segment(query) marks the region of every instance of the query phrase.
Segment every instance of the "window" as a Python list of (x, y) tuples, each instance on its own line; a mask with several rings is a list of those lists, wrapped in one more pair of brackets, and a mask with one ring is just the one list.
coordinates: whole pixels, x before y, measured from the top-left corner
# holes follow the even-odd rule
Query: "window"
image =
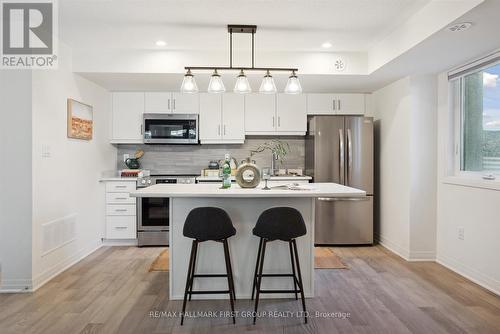
[(451, 79), (451, 90), (456, 112), (457, 126), (456, 133), (457, 149), (456, 166), (457, 172), (474, 172), (484, 174), (500, 174), (500, 61), (496, 60), (481, 64), (475, 64), (472, 69), (464, 70)]

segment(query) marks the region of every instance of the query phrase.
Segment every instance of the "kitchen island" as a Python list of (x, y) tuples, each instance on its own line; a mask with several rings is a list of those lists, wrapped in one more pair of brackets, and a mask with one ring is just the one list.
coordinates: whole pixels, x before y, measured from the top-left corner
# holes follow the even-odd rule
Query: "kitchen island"
[[(170, 198), (169, 220), (170, 224), (169, 243), (169, 291), (170, 299), (174, 300), (183, 298), (191, 245), (192, 240), (183, 236), (183, 227), (185, 219), (192, 208), (208, 206), (220, 207), (228, 213), (236, 229), (236, 235), (228, 239), (235, 283), (236, 297), (240, 299), (250, 299), (259, 239), (251, 233), (260, 214), (268, 208), (282, 206), (292, 207), (300, 211), (306, 224), (307, 234), (297, 239), (297, 244), (302, 273), (305, 297), (314, 297), (314, 210), (316, 198), (359, 197), (367, 195), (364, 191), (332, 183), (310, 183), (301, 190), (291, 190), (284, 188), (274, 188), (270, 190), (264, 190), (260, 188), (246, 189), (234, 185), (229, 189), (220, 189), (220, 184), (160, 184), (130, 192), (133, 197), (163, 197)], [(203, 242), (198, 250), (197, 273), (225, 273), (223, 250), (219, 243), (212, 242)], [(288, 243), (276, 241), (269, 243), (264, 268), (266, 273), (291, 273)], [(204, 278), (195, 280), (194, 290), (227, 290), (227, 280), (222, 278)], [(292, 279), (268, 278), (262, 281), (262, 289), (293, 289)], [(224, 295), (196, 295), (192, 297), (205, 299), (228, 298)], [(270, 295), (262, 294), (262, 298), (291, 297), (287, 294), (276, 294)]]

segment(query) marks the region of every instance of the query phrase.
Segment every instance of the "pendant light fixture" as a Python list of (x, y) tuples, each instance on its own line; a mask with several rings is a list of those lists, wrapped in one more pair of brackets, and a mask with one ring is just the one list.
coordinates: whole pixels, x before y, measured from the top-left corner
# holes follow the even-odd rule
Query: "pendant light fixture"
[(181, 85), (181, 92), (184, 93), (196, 93), (198, 92), (198, 88), (194, 77), (190, 70), (188, 68), (188, 70), (184, 77), (183, 81)]
[(268, 94), (273, 94), (277, 92), (276, 86), (273, 78), (270, 74), (269, 70), (268, 70), (265, 75), (260, 86), (259, 92), (261, 93)]
[(251, 87), (247, 78), (243, 70), (241, 70), (239, 75), (238, 75), (234, 89), (234, 92), (237, 93), (244, 94), (251, 93)]
[(293, 70), (292, 73), (289, 78), (286, 85), (284, 92), (287, 94), (300, 94), (302, 91), (301, 85), (299, 80), (297, 76)]
[[(289, 78), (285, 89), (285, 93), (292, 94), (298, 94), (302, 92), (300, 83), (295, 73), (299, 69), (286, 67), (255, 67), (255, 40), (254, 36), (257, 29), (257, 25), (228, 25), (227, 28), (230, 36), (229, 41), (229, 66), (186, 66), (185, 68), (188, 72), (185, 77), (184, 81), (188, 80), (187, 77), (189, 73), (191, 77), (190, 81), (194, 82), (194, 78), (191, 73), (191, 70), (204, 71), (214, 70), (209, 83), (208, 92), (213, 93), (221, 93), (225, 91), (225, 87), (217, 70), (225, 70), (229, 71), (240, 70), (234, 89), (235, 93), (250, 93), (252, 90), (244, 71), (261, 71), (266, 73), (258, 91), (265, 94), (272, 94), (277, 92), (276, 86), (270, 72), (277, 72), (282, 71), (293, 72)], [(251, 66), (245, 67), (237, 66), (233, 66), (233, 33), (246, 34), (251, 34)]]
[(226, 91), (225, 88), (224, 84), (219, 74), (218, 73), (216, 68), (210, 79), (208, 90), (209, 93), (222, 93)]

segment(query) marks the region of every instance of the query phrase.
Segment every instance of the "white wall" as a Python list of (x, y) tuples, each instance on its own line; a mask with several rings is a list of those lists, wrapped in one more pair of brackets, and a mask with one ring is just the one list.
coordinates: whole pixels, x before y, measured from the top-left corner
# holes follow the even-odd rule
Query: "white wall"
[(405, 258), (409, 258), (409, 247), (410, 163), (410, 140), (409, 136), (410, 130), (410, 108), (411, 104), (410, 91), (410, 81), (408, 76), (373, 93), (372, 100), (375, 122), (379, 156), (378, 193), (376, 193), (379, 203), (379, 241), (387, 247)]
[(376, 131), (379, 163), (377, 188), (379, 223), (377, 236), (381, 244), (408, 260), (427, 260), (435, 258), (436, 212), (436, 186), (435, 182), (436, 158), (436, 80), (435, 76), (418, 76), (404, 78), (372, 93), (371, 102), (376, 123)]
[(32, 175), (31, 127), (32, 123), (31, 104), (31, 71), (25, 70), (0, 70), (0, 190), (0, 291), (12, 291), (28, 289), (31, 287), (31, 231), (32, 205), (31, 201)]
[[(476, 188), (443, 183), (447, 175), (447, 161), (449, 155), (447, 151), (450, 123), (448, 103), (448, 88), (447, 75), (444, 73), (439, 76), (438, 97), (438, 159), (437, 226), (437, 261), (500, 295), (500, 262), (499, 258), (500, 250), (500, 191)], [(458, 240), (458, 227), (465, 229), (464, 240)]]
[[(33, 73), (33, 280), (35, 289), (52, 276), (102, 245), (101, 238), (104, 234), (104, 194), (103, 185), (98, 182), (102, 171), (116, 169), (116, 150), (109, 142), (111, 101), (109, 92), (93, 83), (72, 73), (71, 60), (71, 51), (61, 42), (59, 48), (59, 70), (37, 71)], [(94, 135), (91, 141), (67, 139), (67, 98), (72, 98), (93, 106), (94, 128)], [(69, 216), (76, 216), (76, 227), (75, 240), (47, 254), (42, 254), (43, 235), (42, 225)], [(42, 146), (48, 148), (51, 157), (42, 158)]]

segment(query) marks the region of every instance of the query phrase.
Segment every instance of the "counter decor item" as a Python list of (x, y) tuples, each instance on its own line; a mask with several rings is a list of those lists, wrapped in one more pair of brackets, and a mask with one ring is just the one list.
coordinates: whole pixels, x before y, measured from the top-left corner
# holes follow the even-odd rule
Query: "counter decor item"
[(213, 160), (211, 161), (210, 161), (208, 165), (208, 169), (214, 169), (218, 170), (220, 166), (218, 161), (214, 160)]
[(93, 135), (93, 107), (75, 100), (68, 98), (67, 101), (67, 137), (69, 138), (87, 140), (91, 140)]
[(139, 159), (144, 155), (144, 151), (141, 150), (137, 150), (134, 155), (134, 158), (127, 158), (125, 161), (125, 165), (130, 169), (138, 169), (140, 168), (140, 164)]
[(256, 164), (251, 161), (250, 157), (248, 157), (245, 162), (241, 164), (238, 168), (236, 172), (235, 178), (238, 185), (243, 188), (254, 188), (258, 186), (260, 182), (261, 177), (259, 169)]
[(231, 165), (231, 159), (228, 153), (227, 155), (226, 153), (224, 162), (222, 166), (222, 189), (227, 189), (231, 187), (231, 168), (230, 163)]
[(282, 166), (286, 156), (290, 151), (290, 147), (288, 142), (280, 140), (274, 139), (260, 145), (256, 148), (250, 151), (250, 156), (252, 157), (257, 154), (262, 152), (267, 151), (271, 152), (272, 156), (271, 167), (271, 175), (274, 175), (275, 169), (274, 162), (279, 160), (280, 166)]

